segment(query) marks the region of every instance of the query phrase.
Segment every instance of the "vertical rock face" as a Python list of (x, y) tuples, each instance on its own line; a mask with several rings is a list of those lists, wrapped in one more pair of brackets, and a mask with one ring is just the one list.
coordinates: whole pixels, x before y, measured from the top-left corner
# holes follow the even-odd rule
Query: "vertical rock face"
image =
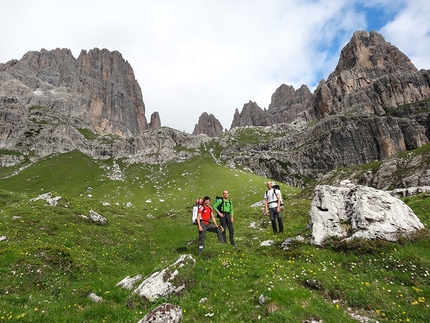
[[(6, 141), (12, 133), (19, 133), (25, 124), (26, 122), (25, 116), (28, 109), (15, 97), (0, 97), (0, 142), (6, 142)], [(4, 146), (0, 144), (0, 147)]]
[(241, 113), (236, 109), (231, 126), (231, 130), (233, 128), (247, 126), (264, 126), (271, 125), (272, 123), (266, 111), (260, 108), (255, 102), (249, 101), (250, 102), (244, 105)]
[(303, 112), (308, 108), (308, 104), (312, 101), (313, 96), (309, 89), (306, 85), (302, 85), (299, 89), (295, 90), (294, 87), (282, 84), (275, 92), (272, 96), (268, 111), (267, 110), (268, 117), (270, 120), (270, 124), (283, 123), (289, 123), (293, 121)]
[(430, 80), (429, 71), (424, 70), (418, 71), (409, 58), (396, 47), (385, 41), (384, 37), (376, 32), (356, 31), (348, 44), (342, 49), (339, 61), (335, 69), (329, 76), (327, 81), (322, 80), (312, 95), (306, 85), (302, 85), (297, 91), (291, 86), (283, 84), (273, 94), (268, 110), (263, 110), (254, 103), (245, 104), (241, 112), (235, 111), (231, 128), (245, 126), (265, 126), (280, 123), (290, 123), (295, 121), (299, 118), (309, 122), (321, 119), (331, 115), (350, 113), (362, 113), (380, 116), (403, 105), (424, 100), (430, 97)]
[(147, 127), (147, 122), (145, 116), (145, 107), (143, 102), (141, 89), (136, 80), (132, 69), (129, 63), (123, 59), (121, 54), (115, 51), (111, 52), (105, 49), (101, 50), (97, 49), (93, 49), (88, 52), (82, 50), (78, 58), (77, 67), (80, 75), (84, 76), (83, 82), (77, 82), (78, 92), (86, 93), (89, 99), (87, 103), (86, 108), (90, 115), (92, 124), (96, 129), (96, 133), (113, 133), (123, 135), (134, 135), (142, 133)]
[(155, 112), (151, 114), (151, 120), (149, 125), (149, 129), (151, 130), (155, 130), (160, 128), (161, 126), (161, 121), (158, 112)]
[(429, 71), (418, 71), (406, 55), (394, 46), (384, 40), (383, 36), (375, 32), (356, 31), (350, 42), (342, 49), (339, 61), (336, 68), (326, 81), (321, 82), (315, 91), (314, 98), (309, 110), (309, 117), (319, 119), (330, 115), (353, 112), (382, 115), (400, 106), (414, 102), (420, 101), (430, 97)]
[(303, 85), (296, 91), (293, 86), (282, 84), (271, 97), (271, 102), (267, 111), (262, 109), (256, 103), (251, 101), (243, 106), (242, 113), (236, 110), (232, 121), (231, 128), (247, 126), (267, 126), (279, 123), (288, 123), (294, 121), (298, 115), (306, 110), (308, 106), (308, 102), (310, 102), (313, 96), (309, 89), (306, 85)]
[(293, 86), (289, 86), (283, 83), (274, 93), (271, 98), (271, 102), (269, 106), (269, 110), (273, 109), (277, 107), (298, 105), (302, 105), (307, 103), (312, 97), (312, 95), (309, 89), (306, 85), (302, 85), (298, 90), (295, 90)]
[[(428, 143), (430, 138), (430, 117), (429, 113), (430, 83), (430, 70), (417, 70), (410, 60), (397, 48), (384, 40), (382, 36), (375, 32), (357, 31), (342, 50), (338, 65), (326, 80), (322, 80), (312, 95), (304, 85), (297, 92), (290, 86), (282, 84), (272, 96), (272, 101), (267, 111), (252, 103), (246, 104), (241, 112), (235, 111), (232, 128), (237, 127), (261, 125), (272, 125), (263, 130), (273, 132), (274, 136), (269, 136), (267, 140), (260, 136), (258, 142), (243, 149), (226, 147), (222, 152), (226, 159), (233, 154), (235, 163), (251, 169), (259, 174), (298, 186), (304, 185), (301, 178), (315, 178), (331, 169), (383, 160), (399, 152), (415, 149)], [(411, 177), (407, 181), (418, 182)]]
[(201, 134), (205, 134), (209, 136), (210, 137), (215, 137), (223, 133), (223, 128), (221, 124), (218, 119), (217, 120), (213, 114), (208, 114), (207, 112), (203, 112), (199, 118), (198, 124), (196, 124), (193, 133), (195, 135)]
[(28, 52), (19, 60), (12, 60), (4, 64), (0, 64), (0, 96), (16, 96), (22, 102), (30, 106), (38, 106), (46, 108), (45, 114), (50, 110), (60, 115), (63, 122), (79, 127), (88, 128), (92, 131), (99, 134), (115, 134), (123, 136), (131, 136), (140, 134), (148, 128), (141, 89), (135, 78), (132, 68), (119, 52), (96, 48), (87, 52), (83, 50), (76, 60), (69, 49), (44, 50)]
[(365, 31), (356, 31), (348, 44), (342, 49), (337, 67), (329, 77), (328, 81), (342, 74), (342, 72), (349, 70), (360, 70), (366, 73), (368, 79), (375, 79), (384, 75), (394, 73), (412, 73), (417, 72), (416, 68), (407, 56), (401, 52), (398, 48), (385, 41), (383, 36), (373, 31), (369, 33)]

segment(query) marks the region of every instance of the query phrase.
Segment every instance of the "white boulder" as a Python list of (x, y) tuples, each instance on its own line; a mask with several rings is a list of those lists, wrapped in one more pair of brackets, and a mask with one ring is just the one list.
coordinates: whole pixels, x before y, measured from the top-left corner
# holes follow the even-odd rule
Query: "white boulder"
[(411, 208), (402, 201), (396, 198), (384, 191), (365, 186), (355, 185), (346, 181), (341, 183), (342, 187), (337, 187), (325, 185), (320, 185), (315, 188), (310, 212), (309, 213), (312, 230), (312, 236), (311, 243), (318, 245), (322, 245), (324, 240), (329, 237), (335, 237), (344, 238), (348, 240), (356, 238), (374, 239), (378, 238), (390, 241), (397, 241), (400, 236), (408, 235), (424, 227)]
[(181, 274), (182, 271), (186, 271), (190, 265), (194, 268), (196, 260), (190, 255), (181, 255), (175, 263), (164, 269), (160, 272), (156, 272), (152, 274), (149, 278), (146, 279), (133, 291), (143, 297), (145, 297), (151, 301), (155, 301), (158, 297), (165, 297), (175, 293), (177, 293), (188, 287), (182, 282), (179, 284), (175, 282), (175, 277)]

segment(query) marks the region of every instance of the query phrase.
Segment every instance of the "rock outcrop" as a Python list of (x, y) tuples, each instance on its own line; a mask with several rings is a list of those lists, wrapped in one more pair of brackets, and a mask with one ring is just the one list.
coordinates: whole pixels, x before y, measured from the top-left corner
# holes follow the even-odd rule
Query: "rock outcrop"
[(396, 47), (385, 41), (384, 37), (376, 32), (356, 31), (351, 40), (342, 50), (338, 64), (326, 81), (322, 80), (313, 95), (304, 84), (297, 91), (291, 86), (282, 84), (274, 93), (268, 110), (263, 110), (255, 103), (250, 102), (244, 105), (242, 112), (235, 111), (231, 128), (247, 126), (265, 126), (283, 122), (289, 123), (303, 117), (308, 122), (331, 115), (350, 113), (368, 113), (380, 116), (403, 105), (424, 100), (430, 97), (429, 72), (425, 70), (418, 71), (409, 58)]
[(151, 114), (151, 120), (148, 127), (151, 130), (155, 130), (161, 128), (161, 120), (158, 112), (155, 112)]
[(195, 126), (193, 133), (194, 135), (203, 134), (207, 135), (210, 137), (215, 137), (223, 133), (223, 128), (219, 120), (215, 118), (216, 117), (212, 114), (208, 114), (207, 112), (203, 112), (199, 118), (198, 122)]
[(136, 323), (178, 323), (182, 321), (182, 308), (179, 306), (167, 303), (164, 303), (151, 311), (142, 319)]
[(173, 294), (176, 294), (185, 289), (191, 287), (187, 284), (192, 282), (188, 281), (189, 277), (188, 272), (193, 271), (196, 260), (190, 255), (181, 255), (176, 262), (159, 272), (156, 272), (142, 282), (133, 292), (151, 301), (154, 301), (161, 297), (167, 297)]
[(258, 106), (256, 102), (248, 101), (250, 102), (244, 105), (242, 111), (240, 112), (236, 109), (231, 126), (231, 129), (239, 127), (250, 126), (267, 126), (272, 124), (269, 117), (267, 115), (266, 111), (262, 109)]
[(89, 51), (82, 50), (79, 56), (76, 60), (69, 49), (57, 49), (50, 51), (45, 50), (28, 52), (19, 60), (12, 60), (4, 64), (0, 64), (0, 98), (8, 100), (17, 100), (28, 109), (22, 117), (29, 116), (28, 108), (35, 107), (42, 107), (38, 114), (43, 114), (78, 128), (86, 128), (98, 134), (114, 134), (124, 136), (133, 136), (141, 134), (149, 127), (145, 115), (145, 106), (143, 102), (141, 89), (135, 78), (132, 68), (119, 52), (96, 48)]
[[(236, 109), (230, 134), (232, 138), (239, 137), (243, 131), (237, 127), (264, 125), (265, 129), (251, 128), (246, 129), (247, 136), (254, 136), (259, 140), (251, 141), (241, 146), (232, 146), (227, 136), (221, 139), (222, 150), (220, 158), (229, 164), (245, 167), (259, 174), (293, 185), (303, 187), (307, 179), (315, 179), (338, 167), (344, 167), (382, 160), (401, 152), (421, 147), (429, 142), (430, 134), (430, 117), (428, 112), (430, 93), (430, 70), (418, 71), (406, 56), (377, 33), (355, 32), (352, 39), (343, 49), (338, 65), (326, 81), (322, 80), (312, 96), (303, 86), (297, 91), (287, 86), (281, 86), (272, 97), (272, 102), (268, 111), (262, 110), (254, 103), (247, 103), (240, 114)], [(281, 109), (291, 112), (292, 119), (283, 124), (279, 123), (274, 124), (269, 111), (273, 111), (273, 115)]]
[(378, 190), (365, 186), (358, 186), (344, 181), (343, 186), (339, 187), (324, 185), (316, 187), (309, 214), (310, 218), (310, 225), (312, 228), (312, 243), (318, 245), (322, 245), (325, 239), (331, 237), (335, 237), (347, 240), (358, 238), (371, 239), (381, 239), (389, 241), (397, 241), (400, 237), (408, 236), (424, 227), (418, 218), (409, 207), (405, 203), (386, 192)]
[(430, 97), (429, 71), (418, 71), (407, 56), (396, 47), (385, 41), (383, 36), (373, 31), (369, 33), (362, 31), (356, 31), (351, 40), (342, 50), (338, 64), (334, 72), (330, 74), (327, 81), (322, 81), (315, 91), (314, 99), (308, 113), (315, 118), (322, 118), (328, 115), (351, 113), (368, 113), (380, 116), (400, 106), (414, 102), (421, 101)]
[(303, 85), (296, 91), (293, 86), (282, 84), (275, 92), (272, 96), (268, 110), (260, 108), (256, 102), (249, 101), (249, 103), (244, 104), (242, 111), (240, 112), (236, 109), (230, 129), (238, 127), (251, 126), (268, 126), (280, 123), (289, 123), (293, 121), (308, 108), (308, 104), (312, 100), (313, 96), (309, 89), (306, 85)]

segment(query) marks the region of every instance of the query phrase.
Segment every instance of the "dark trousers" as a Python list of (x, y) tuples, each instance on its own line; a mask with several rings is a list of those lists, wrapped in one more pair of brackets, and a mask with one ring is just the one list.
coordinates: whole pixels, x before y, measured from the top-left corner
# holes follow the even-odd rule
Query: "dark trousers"
[(226, 228), (228, 228), (229, 232), (229, 237), (231, 245), (235, 245), (234, 238), (234, 229), (232, 221), (231, 223), (231, 218), (230, 213), (226, 212), (222, 212), (224, 216), (222, 217), (220, 217), (220, 221), (221, 225), (224, 229), (223, 236), (225, 242), (227, 241), (226, 238)]
[(278, 221), (279, 229), (279, 233), (283, 233), (284, 229), (282, 218), (282, 213), (276, 211), (276, 208), (269, 208), (270, 220), (271, 220), (272, 228), (274, 233), (277, 233), (277, 227), (276, 220)]
[(198, 244), (198, 253), (200, 254), (202, 251), (204, 247), (204, 243), (207, 231), (217, 233), (218, 237), (218, 241), (222, 243), (225, 243), (222, 232), (222, 229), (210, 223), (204, 222), (206, 221), (201, 221), (200, 223), (203, 229), (202, 231), (199, 231)]

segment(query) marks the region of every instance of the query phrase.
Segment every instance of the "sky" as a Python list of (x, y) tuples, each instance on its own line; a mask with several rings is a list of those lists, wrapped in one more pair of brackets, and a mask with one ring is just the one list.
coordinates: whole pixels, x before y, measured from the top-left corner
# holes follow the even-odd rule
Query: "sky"
[(97, 48), (120, 52), (129, 63), (142, 90), (148, 122), (153, 112), (158, 111), (162, 125), (192, 134), (202, 112), (213, 114), (226, 130), (230, 128), (236, 108), (240, 113), (248, 101), (256, 102), (260, 108), (269, 108), (272, 94), (284, 83), (297, 89), (305, 83), (313, 93), (320, 80), (327, 78), (337, 65), (341, 50), (351, 39), (355, 31), (376, 31), (410, 58), (418, 69), (430, 69), (430, 1), (424, 0), (150, 0), (0, 0), (0, 41), (3, 45), (0, 51), (0, 63), (20, 58), (29, 51), (52, 50), (59, 48), (68, 48), (76, 59), (82, 50)]

